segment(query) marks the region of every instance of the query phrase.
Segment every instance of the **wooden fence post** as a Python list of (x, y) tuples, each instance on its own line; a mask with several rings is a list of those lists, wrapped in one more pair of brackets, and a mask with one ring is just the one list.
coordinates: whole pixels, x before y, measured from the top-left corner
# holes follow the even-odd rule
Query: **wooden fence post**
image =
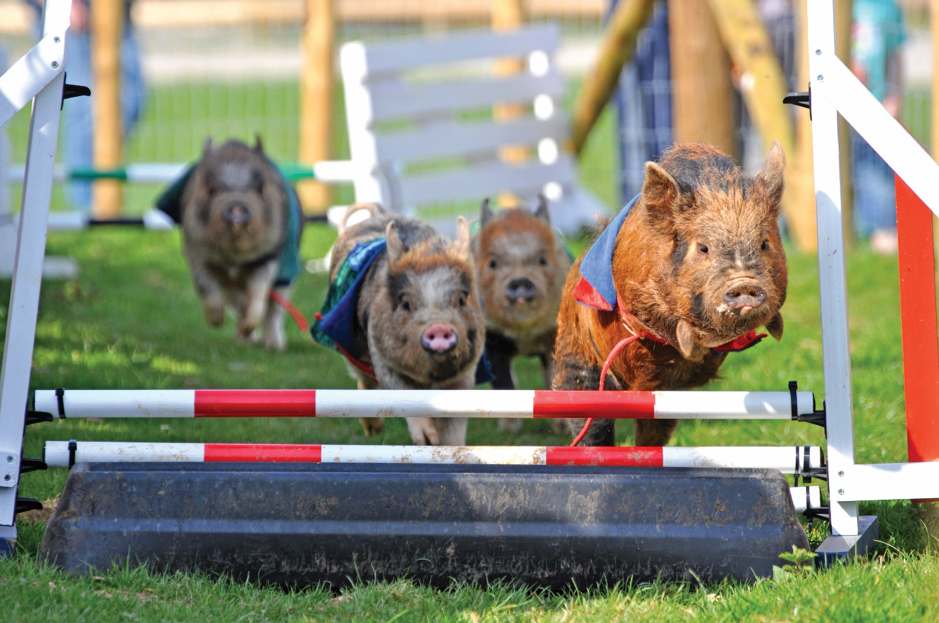
[(707, 0), (683, 0), (669, 3), (669, 26), (672, 75), (674, 137), (676, 141), (704, 141), (731, 155), (735, 152), (733, 107), (730, 59), (721, 41), (716, 21)]
[[(302, 37), (302, 67), (300, 81), (300, 131), (298, 160), (303, 163), (311, 164), (332, 158), (332, 149), (334, 116), (334, 67), (335, 11), (334, 0), (305, 0), (306, 14)], [(308, 180), (298, 184), (298, 193), (306, 213), (325, 213), (331, 201), (330, 187), (322, 183)]]
[(654, 4), (654, 0), (621, 0), (609, 20), (597, 54), (597, 60), (585, 78), (575, 102), (573, 114), (572, 150), (579, 155), (590, 132), (610, 98), (618, 82), (623, 66), (632, 54), (638, 32), (647, 22)]
[[(120, 168), (123, 160), (123, 140), (121, 124), (120, 63), (119, 51), (122, 34), (123, 0), (96, 0), (90, 3), (90, 32), (93, 79), (92, 91), (93, 125), (93, 162), (96, 169)], [(97, 180), (93, 188), (93, 214), (98, 218), (115, 218), (123, 212), (123, 187), (121, 182), (114, 180)]]

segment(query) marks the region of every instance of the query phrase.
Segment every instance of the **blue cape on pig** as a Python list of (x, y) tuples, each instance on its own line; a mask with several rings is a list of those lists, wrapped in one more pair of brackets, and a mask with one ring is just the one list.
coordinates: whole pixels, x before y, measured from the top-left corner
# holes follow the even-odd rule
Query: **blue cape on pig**
[[(382, 237), (369, 241), (357, 243), (338, 270), (335, 277), (330, 283), (322, 309), (316, 316), (310, 328), (311, 335), (316, 342), (340, 353), (353, 365), (374, 378), (374, 371), (360, 360), (364, 354), (358, 349), (353, 323), (359, 294), (369, 267), (385, 250), (387, 242), (386, 238)], [(485, 352), (476, 367), (476, 384), (486, 383), (493, 379)]]

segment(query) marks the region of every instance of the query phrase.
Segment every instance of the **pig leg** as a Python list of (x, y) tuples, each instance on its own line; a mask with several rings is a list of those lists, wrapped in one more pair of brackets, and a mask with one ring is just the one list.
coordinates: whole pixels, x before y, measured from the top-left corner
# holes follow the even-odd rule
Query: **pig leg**
[[(380, 435), (383, 431), (383, 426), (384, 418), (378, 417), (358, 418), (364, 430), (365, 435), (370, 438), (374, 435)], [(358, 389), (363, 390), (374, 389), (378, 387), (373, 381), (364, 379), (358, 376), (357, 381)]]
[[(550, 390), (554, 376), (554, 358), (553, 352), (548, 354), (541, 353), (539, 356), (542, 368), (544, 387)], [(563, 434), (568, 431), (568, 427), (563, 419), (556, 418), (551, 420), (551, 429), (556, 434)]]
[[(278, 303), (268, 296), (267, 305), (264, 320), (264, 345), (266, 349), (276, 351), (283, 351), (286, 347), (286, 336), (284, 328), (284, 308)], [(276, 292), (285, 300), (289, 301), (291, 290), (290, 286), (275, 287)]]
[[(487, 355), (489, 359), (493, 376), (492, 387), (497, 390), (515, 390), (515, 380), (512, 371), (511, 364), (512, 356), (503, 350), (496, 348), (489, 350), (487, 342)], [(518, 418), (500, 418), (498, 421), (498, 430), (514, 433), (520, 432), (521, 427), (521, 420)]]
[(245, 302), (240, 311), (239, 321), (237, 329), (239, 336), (244, 340), (248, 341), (261, 322), (266, 310), (271, 287), (273, 283), (277, 266), (276, 262), (272, 261), (266, 264), (248, 276), (245, 286)]
[(433, 418), (433, 423), (438, 433), (440, 441), (440, 445), (447, 446), (462, 446), (466, 445), (466, 433), (468, 420), (465, 418)]
[(663, 446), (667, 444), (678, 424), (678, 420), (634, 420), (634, 444), (637, 446), (652, 446), (654, 447)]
[(443, 418), (425, 418), (411, 417), (406, 419), (409, 432), (415, 445), (430, 445), (434, 446), (441, 445), (441, 437), (435, 423), (440, 422)]
[(194, 285), (202, 306), (204, 317), (207, 324), (212, 327), (219, 327), (223, 325), (225, 320), (225, 296), (221, 286), (202, 263), (190, 260)]
[[(564, 359), (559, 359), (555, 361), (556, 370), (552, 386), (556, 390), (596, 390), (599, 386), (600, 367), (588, 364), (571, 357)], [(581, 446), (614, 446), (615, 420), (609, 419), (596, 419), (580, 443)], [(586, 419), (569, 419), (568, 423), (572, 434), (576, 437), (586, 423)], [(621, 389), (615, 379), (608, 374), (605, 384), (605, 390)]]

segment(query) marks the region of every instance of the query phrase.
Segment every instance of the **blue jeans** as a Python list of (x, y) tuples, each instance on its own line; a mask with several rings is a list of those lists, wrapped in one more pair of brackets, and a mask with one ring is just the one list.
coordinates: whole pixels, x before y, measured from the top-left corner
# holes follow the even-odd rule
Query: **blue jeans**
[(853, 139), (852, 166), (854, 197), (854, 228), (859, 237), (869, 237), (874, 230), (896, 228), (896, 201), (894, 172), (880, 156), (856, 132), (852, 132)]
[[(89, 167), (93, 165), (93, 126), (92, 99), (96, 95), (92, 91), (92, 96), (70, 99), (64, 103), (62, 120), (63, 128), (62, 138), (65, 163), (70, 167)], [(125, 137), (139, 118), (146, 95), (146, 89), (141, 69), (139, 50), (134, 34), (125, 28), (125, 33), (120, 46), (121, 72), (121, 116), (122, 132)], [(69, 32), (66, 68), (68, 83), (93, 87), (92, 78), (90, 37), (87, 32)], [(75, 181), (68, 184), (68, 197), (72, 206), (88, 214), (91, 210), (92, 198), (92, 183), (88, 181)]]

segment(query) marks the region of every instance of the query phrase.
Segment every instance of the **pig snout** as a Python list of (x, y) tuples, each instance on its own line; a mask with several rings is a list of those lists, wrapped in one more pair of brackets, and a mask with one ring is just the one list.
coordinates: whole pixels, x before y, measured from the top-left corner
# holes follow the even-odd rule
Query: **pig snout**
[(766, 301), (766, 291), (759, 285), (750, 281), (743, 281), (730, 286), (725, 292), (723, 297), (724, 301), (731, 309), (738, 310), (741, 315), (745, 315), (758, 308)]
[(526, 277), (516, 277), (509, 281), (506, 287), (506, 296), (512, 300), (519, 300), (527, 302), (532, 300), (537, 292), (537, 288), (532, 280)]
[(453, 349), (456, 345), (458, 341), (457, 335), (453, 328), (445, 324), (433, 324), (424, 331), (421, 338), (421, 343), (424, 349), (435, 354), (443, 354)]
[(232, 225), (243, 225), (250, 221), (251, 216), (247, 207), (241, 203), (234, 203), (229, 205), (224, 209), (223, 214), (225, 221)]

